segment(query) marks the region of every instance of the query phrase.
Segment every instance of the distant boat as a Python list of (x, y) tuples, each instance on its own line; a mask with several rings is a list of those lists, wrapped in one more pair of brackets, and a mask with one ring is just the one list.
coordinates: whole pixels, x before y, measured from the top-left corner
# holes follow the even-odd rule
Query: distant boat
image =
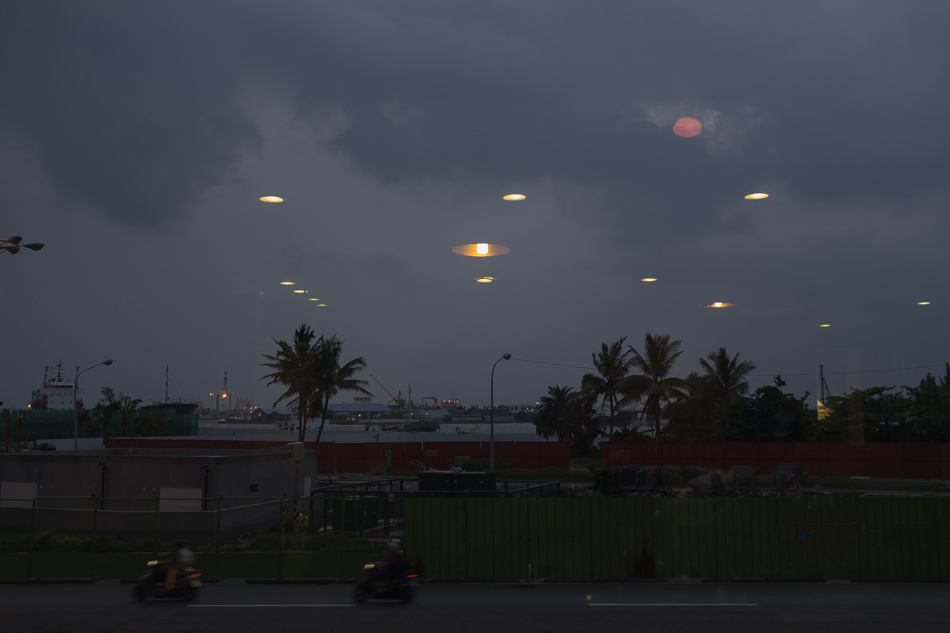
[(75, 395), (79, 408), (82, 408), (82, 390), (77, 388), (74, 392), (74, 380), (66, 376), (61, 360), (54, 366), (45, 366), (44, 371), (44, 378), (40, 388), (33, 390), (29, 409), (47, 409), (70, 410), (75, 406), (73, 399)]

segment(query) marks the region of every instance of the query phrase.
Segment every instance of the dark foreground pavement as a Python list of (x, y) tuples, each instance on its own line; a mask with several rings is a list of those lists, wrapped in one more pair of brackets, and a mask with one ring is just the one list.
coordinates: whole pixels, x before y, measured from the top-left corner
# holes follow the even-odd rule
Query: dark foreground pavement
[(950, 584), (667, 583), (633, 584), (538, 584), (534, 585), (444, 584), (421, 585), (411, 605), (378, 602), (356, 606), (352, 601), (353, 584), (248, 584), (235, 582), (203, 586), (197, 599), (190, 603), (134, 603), (129, 584), (61, 585), (0, 585), (0, 611), (5, 631), (51, 632), (56, 631), (222, 631), (227, 633), (295, 631), (399, 632), (492, 633), (582, 632), (586, 633), (695, 631), (705, 633), (819, 632), (850, 633), (945, 633), (950, 625)]

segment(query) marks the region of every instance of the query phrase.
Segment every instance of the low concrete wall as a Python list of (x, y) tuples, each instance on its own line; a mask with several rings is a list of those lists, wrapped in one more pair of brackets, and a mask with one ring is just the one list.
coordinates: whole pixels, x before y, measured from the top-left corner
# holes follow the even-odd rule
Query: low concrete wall
[[(89, 536), (97, 533), (128, 540), (156, 537), (162, 540), (184, 539), (197, 543), (213, 543), (220, 529), (220, 539), (232, 539), (247, 533), (271, 531), (279, 528), (281, 517), (280, 509), (281, 499), (273, 499), (236, 507), (222, 508), (220, 512), (220, 527), (217, 509), (192, 512), (132, 511), (43, 507), (32, 508), (6, 507), (0, 509), (0, 529), (37, 532), (51, 530), (64, 535)], [(286, 516), (292, 515), (292, 500), (283, 500), (286, 506)], [(88, 500), (87, 504), (91, 505), (97, 500)]]
[(39, 452), (0, 454), (0, 515), (6, 508), (31, 504), (32, 497), (43, 498), (42, 507), (72, 508), (78, 510), (91, 509), (91, 498), (100, 499), (99, 509), (135, 511), (154, 511), (157, 500), (177, 500), (178, 509), (209, 510), (207, 499), (228, 498), (224, 507), (238, 507), (269, 498), (306, 496), (315, 475), (316, 461), (313, 452), (306, 452), (303, 461), (298, 464), (291, 460), (289, 447), (285, 445), (265, 450), (179, 450), (157, 449), (108, 449), (100, 451), (59, 452)]

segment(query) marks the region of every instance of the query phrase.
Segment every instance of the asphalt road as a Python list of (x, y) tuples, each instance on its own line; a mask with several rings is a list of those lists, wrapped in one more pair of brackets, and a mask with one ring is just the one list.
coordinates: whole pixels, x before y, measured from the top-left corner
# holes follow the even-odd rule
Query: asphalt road
[(489, 584), (436, 584), (420, 586), (413, 604), (373, 602), (357, 606), (352, 602), (352, 584), (224, 584), (204, 585), (194, 603), (134, 603), (129, 584), (0, 584), (0, 617), (4, 631), (54, 632), (221, 631), (225, 633), (303, 631), (325, 633), (335, 632), (554, 633), (662, 632), (743, 633), (827, 632), (832, 633), (923, 633), (947, 631), (950, 621), (950, 584), (667, 583), (493, 585)]

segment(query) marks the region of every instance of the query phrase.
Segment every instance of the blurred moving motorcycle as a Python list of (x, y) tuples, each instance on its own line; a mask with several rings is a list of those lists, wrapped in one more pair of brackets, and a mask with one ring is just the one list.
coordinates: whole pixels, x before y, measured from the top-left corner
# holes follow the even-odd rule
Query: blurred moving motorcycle
[(187, 601), (194, 599), (201, 584), (200, 580), (201, 574), (191, 566), (183, 567), (176, 577), (174, 585), (170, 590), (166, 588), (169, 562), (165, 561), (152, 560), (147, 563), (147, 571), (138, 579), (133, 591), (134, 598), (138, 601), (143, 601), (149, 598), (162, 599), (177, 599)]
[(358, 604), (370, 599), (383, 599), (398, 600), (404, 603), (408, 603), (413, 599), (414, 587), (412, 583), (417, 577), (403, 553), (396, 545), (390, 545), (386, 551), (387, 555), (387, 563), (374, 562), (364, 565), (364, 576), (358, 582), (354, 592), (354, 599)]

